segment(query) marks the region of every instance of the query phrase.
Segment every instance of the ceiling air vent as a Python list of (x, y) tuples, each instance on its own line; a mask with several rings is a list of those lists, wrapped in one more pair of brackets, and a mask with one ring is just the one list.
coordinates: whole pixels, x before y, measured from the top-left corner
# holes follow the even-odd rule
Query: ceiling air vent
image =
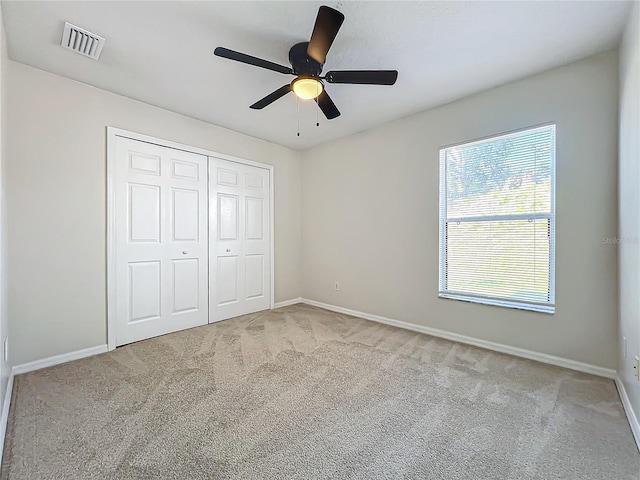
[(105, 39), (88, 31), (65, 22), (64, 32), (62, 38), (61, 45), (66, 48), (88, 57), (98, 60), (105, 42)]

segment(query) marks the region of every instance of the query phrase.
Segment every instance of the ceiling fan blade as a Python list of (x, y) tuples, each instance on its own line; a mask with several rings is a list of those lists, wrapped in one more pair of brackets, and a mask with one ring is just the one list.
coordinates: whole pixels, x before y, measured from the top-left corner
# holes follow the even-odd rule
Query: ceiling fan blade
[(284, 66), (265, 60), (245, 54), (222, 47), (217, 47), (214, 51), (214, 55), (237, 61), (243, 63), (256, 66), (281, 73), (286, 74), (293, 74), (293, 70), (289, 67)]
[(266, 96), (257, 102), (250, 106), (251, 109), (262, 109), (267, 106), (274, 102), (291, 91), (291, 85), (287, 84)]
[(328, 120), (330, 120), (340, 116), (340, 113), (336, 106), (327, 93), (325, 89), (317, 98), (317, 103), (319, 107), (322, 111)]
[(399, 73), (395, 70), (374, 70), (370, 71), (364, 70), (358, 71), (331, 71), (326, 73), (325, 78), (328, 83), (353, 84), (387, 85), (393, 85), (396, 81)]
[(307, 54), (313, 59), (321, 64), (325, 63), (327, 53), (331, 46), (344, 20), (344, 15), (339, 11), (327, 6), (320, 6), (313, 31), (307, 49)]

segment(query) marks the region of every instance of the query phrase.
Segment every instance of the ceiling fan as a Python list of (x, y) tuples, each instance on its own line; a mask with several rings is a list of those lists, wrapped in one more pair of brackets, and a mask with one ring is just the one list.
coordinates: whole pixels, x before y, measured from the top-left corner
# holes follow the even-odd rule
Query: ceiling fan
[(291, 64), (291, 68), (222, 47), (217, 47), (214, 51), (215, 55), (248, 64), (296, 77), (291, 83), (283, 86), (250, 106), (253, 109), (262, 109), (292, 91), (301, 99), (314, 99), (328, 120), (333, 119), (341, 114), (325, 90), (323, 82), (341, 84), (393, 85), (396, 81), (398, 74), (397, 70), (360, 70), (330, 71), (321, 76), (323, 66), (328, 52), (344, 20), (344, 15), (335, 9), (325, 6), (320, 6), (310, 41), (296, 44), (289, 50), (289, 60)]

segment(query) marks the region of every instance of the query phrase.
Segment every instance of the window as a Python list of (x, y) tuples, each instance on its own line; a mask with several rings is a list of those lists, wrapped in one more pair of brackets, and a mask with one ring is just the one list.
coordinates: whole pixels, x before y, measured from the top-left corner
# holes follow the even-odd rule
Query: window
[(439, 297), (552, 313), (555, 309), (554, 266), (555, 222), (555, 125), (547, 125), (440, 149), (440, 256)]

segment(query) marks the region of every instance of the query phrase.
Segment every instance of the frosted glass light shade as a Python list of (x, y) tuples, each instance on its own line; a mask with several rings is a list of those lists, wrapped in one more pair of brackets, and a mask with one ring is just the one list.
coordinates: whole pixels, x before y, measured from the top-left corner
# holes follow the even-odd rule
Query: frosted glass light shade
[(295, 80), (292, 85), (292, 89), (297, 96), (302, 99), (313, 99), (320, 95), (323, 91), (323, 87), (322, 83), (318, 80), (313, 78), (304, 78), (302, 77)]

